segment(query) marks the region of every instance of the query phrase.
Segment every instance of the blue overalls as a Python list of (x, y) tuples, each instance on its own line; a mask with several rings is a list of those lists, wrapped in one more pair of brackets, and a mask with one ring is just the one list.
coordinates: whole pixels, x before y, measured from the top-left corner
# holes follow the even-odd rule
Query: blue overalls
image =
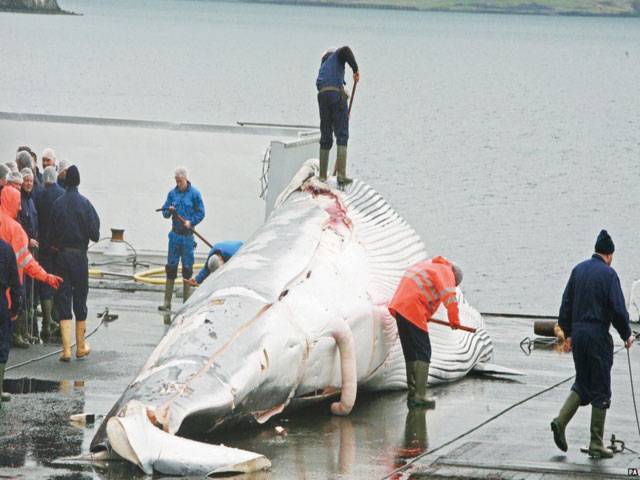
[(339, 60), (339, 49), (329, 55), (321, 64), (316, 82), (316, 86), (318, 90), (318, 103), (319, 107), (321, 136), (320, 145), (322, 149), (331, 149), (333, 142), (333, 136), (335, 132), (337, 146), (346, 146), (349, 138), (349, 121), (347, 101), (347, 97), (344, 91), (345, 77), (345, 64)]
[[(187, 279), (191, 278), (193, 271), (195, 242), (193, 238), (193, 232), (185, 227), (175, 214), (172, 220), (172, 229), (168, 236), (169, 240), (167, 264), (165, 268), (167, 279), (174, 280), (177, 276), (178, 263), (182, 261), (182, 278)], [(176, 187), (170, 191), (163, 206), (162, 213), (165, 218), (172, 217), (168, 207), (174, 206), (176, 214), (181, 216), (185, 220), (190, 222), (193, 228), (204, 219), (205, 213), (204, 204), (200, 192), (188, 182), (188, 186), (183, 193)]]
[[(65, 193), (65, 190), (56, 183), (45, 185), (42, 190), (35, 199), (35, 204), (38, 215), (39, 231), (39, 262), (44, 269), (48, 272), (54, 271), (53, 254), (49, 237), (53, 203), (61, 196)], [(39, 281), (39, 292), (41, 300), (47, 300), (53, 298), (53, 289), (48, 285)]]
[[(16, 316), (21, 312), (24, 301), (23, 292), (18, 275), (18, 272), (15, 255), (11, 246), (0, 239), (0, 363), (6, 363), (8, 359), (11, 343), (11, 337), (15, 323), (11, 319), (12, 316)], [(9, 309), (9, 299), (11, 299), (11, 309)]]
[(216, 254), (220, 254), (222, 257), (225, 263), (243, 246), (243, 242), (239, 241), (224, 241), (215, 243), (209, 253), (207, 259), (203, 268), (201, 269), (196, 278), (196, 282), (200, 284), (209, 276), (210, 272), (208, 266), (209, 259)]
[(592, 404), (596, 408), (606, 409), (610, 407), (611, 395), (611, 378), (610, 374), (613, 362), (613, 339), (609, 333), (610, 325), (614, 326), (625, 342), (631, 334), (627, 309), (617, 273), (596, 253), (592, 258), (577, 265), (573, 270), (563, 295), (558, 322), (566, 337), (571, 337), (573, 357), (576, 373), (576, 380), (571, 388), (580, 397), (582, 405)]
[(98, 215), (90, 201), (79, 193), (77, 187), (67, 187), (66, 192), (54, 202), (52, 208), (51, 221), (47, 237), (55, 253), (54, 258), (54, 272), (65, 280), (54, 294), (55, 306), (60, 320), (72, 319), (72, 309), (77, 322), (87, 320), (88, 272), (88, 263), (87, 252), (89, 240), (95, 242), (99, 241), (99, 231), (100, 223)]

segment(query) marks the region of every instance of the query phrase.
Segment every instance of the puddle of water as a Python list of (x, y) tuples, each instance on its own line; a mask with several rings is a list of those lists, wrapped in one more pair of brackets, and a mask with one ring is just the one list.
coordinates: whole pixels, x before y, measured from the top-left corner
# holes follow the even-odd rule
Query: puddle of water
[(15, 395), (41, 393), (48, 393), (57, 392), (66, 393), (73, 389), (78, 390), (84, 390), (85, 382), (81, 380), (77, 381), (71, 381), (67, 380), (57, 381), (44, 380), (33, 378), (25, 378), (16, 379), (5, 379), (3, 383), (3, 391)]

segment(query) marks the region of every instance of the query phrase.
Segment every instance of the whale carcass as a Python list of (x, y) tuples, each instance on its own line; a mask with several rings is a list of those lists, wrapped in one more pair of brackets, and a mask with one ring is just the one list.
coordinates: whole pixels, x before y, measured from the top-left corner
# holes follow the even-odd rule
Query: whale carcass
[[(318, 164), (312, 160), (305, 164), (279, 198), (268, 220), (224, 267), (209, 277), (176, 315), (170, 328), (104, 421), (91, 444), (91, 451), (112, 450), (146, 471), (180, 475), (216, 472), (248, 472), (270, 467), (269, 460), (259, 454), (190, 440), (183, 437), (210, 432), (224, 425), (264, 422), (297, 401), (311, 402), (339, 395), (330, 408), (335, 415), (346, 415), (352, 410), (358, 391), (406, 388), (405, 369), (394, 321), (386, 306), (406, 268), (428, 256), (424, 245), (414, 230), (370, 187), (357, 180), (343, 193), (321, 183), (313, 176)], [(492, 359), (493, 347), (480, 314), (469, 305), (458, 290), (461, 323), (479, 329), (473, 334), (434, 324), (430, 328), (433, 355), (429, 383), (453, 382)], [(446, 320), (446, 311), (442, 308), (435, 316)]]

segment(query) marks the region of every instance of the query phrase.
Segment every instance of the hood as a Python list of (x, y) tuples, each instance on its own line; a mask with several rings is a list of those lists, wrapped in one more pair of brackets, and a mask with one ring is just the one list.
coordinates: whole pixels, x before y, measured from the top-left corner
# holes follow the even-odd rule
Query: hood
[(6, 186), (2, 191), (0, 195), (0, 209), (12, 218), (16, 219), (21, 207), (21, 196), (20, 192), (16, 189), (10, 186)]

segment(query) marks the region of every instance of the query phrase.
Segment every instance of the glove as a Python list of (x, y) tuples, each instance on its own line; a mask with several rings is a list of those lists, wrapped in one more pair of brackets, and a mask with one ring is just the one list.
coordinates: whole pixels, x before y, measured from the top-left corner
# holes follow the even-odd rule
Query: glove
[(628, 350), (630, 348), (633, 343), (635, 339), (634, 335), (632, 334), (625, 342), (625, 346)]
[(452, 330), (456, 330), (460, 327), (460, 323), (458, 322), (450, 322), (450, 327)]
[(58, 289), (63, 280), (61, 277), (55, 275), (49, 274), (47, 274), (47, 276), (44, 282), (54, 289)]

